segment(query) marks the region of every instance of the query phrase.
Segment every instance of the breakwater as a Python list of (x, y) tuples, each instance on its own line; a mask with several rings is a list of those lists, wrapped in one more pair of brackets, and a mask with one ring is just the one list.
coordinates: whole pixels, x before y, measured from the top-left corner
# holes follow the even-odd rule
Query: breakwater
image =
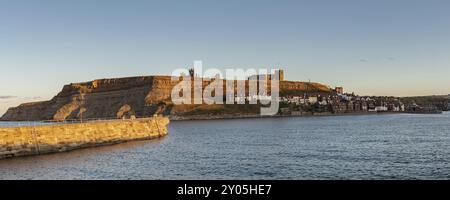
[(161, 137), (167, 135), (167, 126), (169, 123), (169, 119), (164, 117), (147, 118), (130, 120), (93, 121), (85, 123), (71, 124), (54, 124), (35, 126), (4, 128), (0, 128), (0, 159), (4, 158), (31, 155), (35, 155), (67, 151), (75, 149), (113, 144), (135, 140), (151, 139)]

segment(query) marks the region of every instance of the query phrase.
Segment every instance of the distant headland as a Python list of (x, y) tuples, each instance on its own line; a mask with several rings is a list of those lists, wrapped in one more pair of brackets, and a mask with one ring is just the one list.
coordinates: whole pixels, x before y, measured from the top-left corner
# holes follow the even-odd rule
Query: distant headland
[[(247, 104), (221, 104), (209, 105), (205, 104), (195, 105), (174, 105), (171, 100), (171, 90), (179, 82), (172, 80), (172, 76), (140, 76), (136, 77), (102, 79), (80, 83), (72, 83), (64, 86), (61, 92), (48, 101), (26, 103), (9, 109), (0, 119), (4, 121), (35, 121), (54, 120), (58, 121), (73, 120), (105, 119), (139, 117), (147, 117), (157, 115), (168, 116), (172, 119), (202, 119), (235, 118), (250, 116), (257, 116), (262, 105), (258, 104), (253, 105)], [(324, 115), (352, 113), (397, 112), (432, 112), (440, 110), (448, 110), (450, 100), (443, 97), (438, 100), (420, 105), (414, 99), (391, 97), (364, 97), (353, 94), (344, 94), (344, 88), (340, 87), (332, 88), (322, 83), (291, 81), (281, 79), (279, 83), (280, 95), (280, 106), (278, 116)], [(203, 87), (209, 85), (211, 81), (203, 81)], [(246, 88), (249, 85), (246, 80)]]

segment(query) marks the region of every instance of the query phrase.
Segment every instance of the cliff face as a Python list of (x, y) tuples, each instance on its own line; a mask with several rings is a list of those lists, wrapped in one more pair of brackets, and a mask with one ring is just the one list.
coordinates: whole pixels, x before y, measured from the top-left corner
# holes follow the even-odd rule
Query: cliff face
[[(170, 77), (160, 77), (160, 79), (151, 76), (147, 77), (139, 77), (112, 79), (105, 79), (88, 82), (65, 85), (60, 93), (48, 101), (24, 104), (14, 108), (10, 108), (3, 116), (0, 120), (19, 121), (79, 119), (78, 118), (88, 119), (91, 118), (115, 118), (133, 114), (139, 116), (150, 115), (151, 110), (150, 106), (146, 106), (146, 100), (147, 95), (152, 94), (156, 97), (160, 89), (165, 89), (160, 85), (161, 79), (168, 79), (170, 82)], [(163, 100), (155, 98), (154, 100)]]
[[(219, 108), (213, 105), (194, 105), (172, 106), (170, 99), (172, 89), (179, 81), (171, 81), (171, 76), (145, 76), (143, 77), (137, 77), (95, 80), (90, 82), (69, 84), (64, 86), (61, 92), (48, 101), (40, 102), (28, 103), (9, 109), (0, 119), (6, 121), (26, 121), (49, 120), (84, 119), (107, 118), (120, 118), (134, 115), (139, 117), (150, 116), (154, 114), (175, 115), (181, 115), (192, 111), (199, 108), (213, 108), (219, 115), (221, 109), (230, 109), (230, 106), (223, 106)], [(285, 93), (287, 94), (298, 93), (306, 90), (320, 92), (332, 92), (329, 88), (321, 84), (315, 83), (309, 83), (282, 81), (280, 85), (281, 94)], [(209, 81), (204, 81), (203, 86), (209, 85)]]

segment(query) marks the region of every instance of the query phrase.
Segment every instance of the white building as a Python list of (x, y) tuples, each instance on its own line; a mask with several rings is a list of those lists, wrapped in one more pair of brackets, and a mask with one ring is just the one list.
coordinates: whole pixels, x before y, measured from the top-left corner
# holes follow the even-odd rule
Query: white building
[(309, 97), (308, 100), (309, 103), (314, 104), (317, 102), (318, 102), (318, 97)]
[(327, 105), (328, 103), (326, 99), (324, 99), (318, 103), (321, 105)]
[(388, 111), (388, 107), (384, 106), (376, 106), (375, 109), (375, 111), (379, 112)]

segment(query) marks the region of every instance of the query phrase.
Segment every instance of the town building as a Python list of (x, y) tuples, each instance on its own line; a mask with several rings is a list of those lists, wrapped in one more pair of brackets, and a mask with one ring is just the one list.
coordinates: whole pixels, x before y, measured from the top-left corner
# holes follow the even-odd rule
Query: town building
[(335, 92), (338, 94), (343, 94), (344, 92), (344, 91), (343, 87), (335, 87)]
[(312, 104), (316, 104), (314, 103), (318, 102), (318, 97), (310, 96), (308, 99), (308, 103)]

